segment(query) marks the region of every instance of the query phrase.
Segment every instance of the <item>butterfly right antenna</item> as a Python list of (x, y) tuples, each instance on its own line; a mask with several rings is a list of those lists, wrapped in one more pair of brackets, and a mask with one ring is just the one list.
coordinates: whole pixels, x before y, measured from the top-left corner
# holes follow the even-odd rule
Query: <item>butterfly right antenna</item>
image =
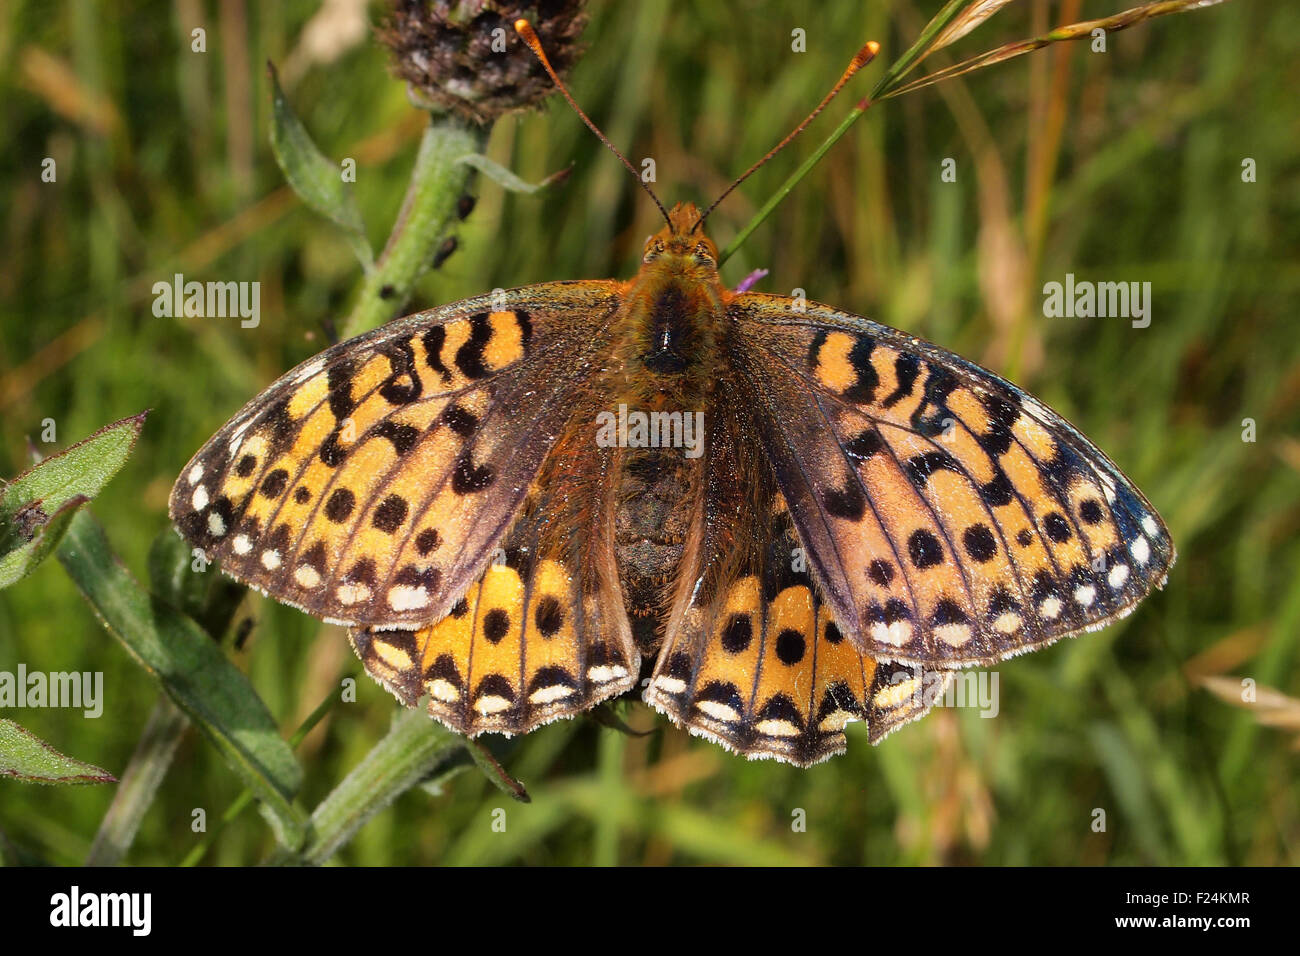
[(771, 159), (792, 141), (819, 115), (856, 73), (873, 59), (879, 50), (879, 44), (874, 41), (868, 41), (855, 55), (837, 82), (813, 111), (788, 135), (733, 182), (704, 212), (691, 230), (696, 231), (710, 214), (725, 198), (758, 169)]
[(649, 195), (665, 220), (671, 228), (672, 223), (667, 211), (659, 199), (624, 156), (610, 141), (577, 104), (556, 72), (549, 61), (538, 37), (528, 20), (521, 18), (515, 21), (514, 26), (523, 41), (537, 58), (563, 96), (583, 121), (609, 150), (617, 157)]

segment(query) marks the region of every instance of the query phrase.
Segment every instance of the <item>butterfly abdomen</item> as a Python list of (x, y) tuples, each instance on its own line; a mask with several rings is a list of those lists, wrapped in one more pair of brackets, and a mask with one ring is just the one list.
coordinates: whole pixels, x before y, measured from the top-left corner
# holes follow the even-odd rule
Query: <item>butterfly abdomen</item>
[(643, 654), (649, 657), (658, 642), (657, 627), (673, 578), (681, 562), (691, 515), (691, 464), (679, 450), (668, 448), (628, 449), (623, 458), (615, 526), (615, 545), (621, 584), (636, 638)]

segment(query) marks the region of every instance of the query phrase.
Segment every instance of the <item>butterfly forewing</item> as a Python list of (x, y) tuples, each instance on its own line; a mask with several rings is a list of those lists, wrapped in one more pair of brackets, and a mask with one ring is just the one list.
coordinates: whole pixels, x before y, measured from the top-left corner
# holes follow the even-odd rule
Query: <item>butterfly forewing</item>
[(756, 408), (757, 430), (834, 616), (863, 650), (875, 658), (943, 667), (988, 663), (1106, 623), (1128, 611), (1154, 586), (1162, 586), (1174, 556), (1171, 538), (1153, 507), (1104, 455), (1058, 415), (996, 375), (922, 341), (850, 314), (777, 296), (746, 294), (735, 297), (729, 311), (734, 327), (732, 358), (739, 383)]
[(236, 578), (318, 616), (343, 623), (384, 627), (424, 623), (442, 617), (482, 571), (496, 544), (517, 516), (528, 488), (582, 396), (593, 358), (607, 342), (607, 326), (619, 303), (615, 283), (547, 283), (465, 301), (414, 315), (332, 348), (282, 377), (220, 430), (185, 468), (171, 493), (170, 512), (180, 531)]

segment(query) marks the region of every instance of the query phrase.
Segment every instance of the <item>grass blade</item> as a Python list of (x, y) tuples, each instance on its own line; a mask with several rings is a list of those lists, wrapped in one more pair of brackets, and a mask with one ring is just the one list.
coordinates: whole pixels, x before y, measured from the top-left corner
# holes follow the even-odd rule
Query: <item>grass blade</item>
[(884, 99), (921, 89), (927, 86), (1020, 56), (1051, 44), (1091, 37), (1093, 30), (1101, 29), (1108, 33), (1116, 32), (1159, 16), (1189, 11), (1219, 4), (1227, 0), (1160, 0), (1129, 9), (1109, 17), (1075, 23), (1059, 27), (1044, 35), (1007, 44), (920, 78), (882, 94), (880, 98)]

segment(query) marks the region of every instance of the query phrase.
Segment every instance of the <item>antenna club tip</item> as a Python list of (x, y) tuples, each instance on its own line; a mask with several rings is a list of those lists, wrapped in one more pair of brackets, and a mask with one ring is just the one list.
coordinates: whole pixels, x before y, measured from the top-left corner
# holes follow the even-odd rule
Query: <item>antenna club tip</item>
[(529, 21), (525, 18), (519, 18), (515, 20), (513, 25), (517, 33), (527, 39), (535, 34)]
[(880, 44), (875, 41), (868, 41), (857, 53), (854, 57), (849, 68), (851, 72), (860, 69), (871, 61), (877, 54), (880, 48)]

